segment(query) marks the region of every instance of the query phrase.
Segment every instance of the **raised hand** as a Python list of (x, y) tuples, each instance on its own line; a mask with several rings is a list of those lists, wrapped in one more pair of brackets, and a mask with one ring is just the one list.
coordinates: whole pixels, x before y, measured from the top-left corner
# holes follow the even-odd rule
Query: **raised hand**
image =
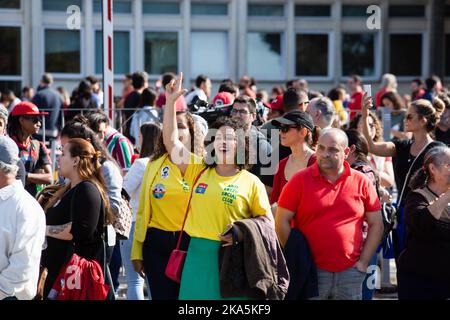
[(176, 101), (180, 96), (184, 95), (187, 91), (187, 90), (182, 88), (183, 75), (181, 72), (178, 78), (173, 80), (165, 86), (166, 92), (166, 104), (169, 105), (174, 105)]
[(364, 93), (362, 100), (362, 104), (361, 108), (362, 114), (363, 119), (367, 119), (367, 118), (369, 114), (369, 110), (373, 107), (372, 98), (373, 97), (367, 96), (367, 93)]

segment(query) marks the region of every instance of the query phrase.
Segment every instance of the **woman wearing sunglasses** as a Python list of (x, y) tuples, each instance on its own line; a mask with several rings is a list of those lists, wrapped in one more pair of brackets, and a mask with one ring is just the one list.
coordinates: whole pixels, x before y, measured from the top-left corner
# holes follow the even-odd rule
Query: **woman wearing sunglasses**
[(39, 185), (46, 184), (51, 184), (53, 180), (51, 169), (51, 161), (48, 150), (43, 143), (33, 138), (33, 135), (37, 134), (41, 127), (41, 119), (43, 115), (48, 115), (48, 112), (40, 112), (36, 105), (30, 102), (21, 102), (15, 106), (10, 115), (8, 121), (8, 135), (15, 141), (19, 148), (19, 156), (25, 165), (26, 173), (26, 190), (33, 196), (37, 195)]
[(404, 122), (405, 131), (413, 133), (413, 138), (405, 140), (397, 140), (390, 142), (374, 142), (371, 138), (369, 124), (369, 110), (372, 106), (372, 100), (366, 94), (363, 99), (362, 109), (363, 133), (369, 144), (369, 151), (374, 155), (386, 157), (393, 157), (396, 186), (398, 190), (397, 209), (397, 230), (393, 233), (394, 249), (394, 254), (397, 263), (399, 256), (405, 245), (406, 233), (404, 219), (404, 208), (405, 200), (410, 191), (409, 184), (410, 178), (422, 167), (425, 155), (427, 151), (442, 143), (433, 141), (430, 133), (435, 129), (441, 113), (428, 101), (423, 99), (416, 100), (409, 105)]
[(299, 110), (295, 110), (285, 114), (283, 117), (277, 118), (272, 121), (273, 125), (280, 130), (281, 142), (282, 145), (291, 149), (292, 154), (280, 161), (278, 168), (273, 181), (273, 189), (270, 198), (270, 203), (274, 209), (283, 188), (292, 176), (299, 171), (313, 164), (316, 160), (314, 148), (317, 143), (320, 130), (317, 126), (315, 128), (312, 118), (308, 113)]

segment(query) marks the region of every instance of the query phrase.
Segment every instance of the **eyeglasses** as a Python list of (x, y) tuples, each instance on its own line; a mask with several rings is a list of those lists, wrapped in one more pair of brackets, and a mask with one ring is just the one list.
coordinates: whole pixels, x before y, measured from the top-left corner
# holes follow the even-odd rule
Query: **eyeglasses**
[(37, 123), (41, 121), (40, 117), (32, 116), (24, 116), (22, 117), (28, 120), (34, 122), (32, 123)]
[(248, 115), (249, 113), (250, 112), (244, 109), (232, 109), (231, 111), (231, 115), (238, 115), (236, 114), (244, 115)]
[(282, 125), (284, 126), (280, 126), (279, 130), (284, 133), (286, 133), (292, 128), (296, 128), (296, 126), (290, 125), (292, 126), (288, 125)]

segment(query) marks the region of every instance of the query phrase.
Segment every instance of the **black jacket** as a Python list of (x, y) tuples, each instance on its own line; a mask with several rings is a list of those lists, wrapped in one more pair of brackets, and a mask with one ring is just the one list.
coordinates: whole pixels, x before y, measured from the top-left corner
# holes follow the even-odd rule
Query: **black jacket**
[(235, 222), (235, 224), (243, 234), (243, 241), (232, 246), (226, 247), (221, 247), (219, 254), (220, 289), (222, 297), (227, 298), (245, 296), (256, 299), (283, 300), (286, 294), (289, 284), (289, 274), (283, 254), (275, 232), (273, 221), (263, 217), (246, 219)]
[(305, 300), (319, 295), (318, 288), (318, 280), (317, 269), (314, 263), (308, 243), (301, 231), (297, 229), (292, 229), (287, 242), (284, 248), (284, 253), (290, 276), (290, 282), (288, 291), (285, 300)]

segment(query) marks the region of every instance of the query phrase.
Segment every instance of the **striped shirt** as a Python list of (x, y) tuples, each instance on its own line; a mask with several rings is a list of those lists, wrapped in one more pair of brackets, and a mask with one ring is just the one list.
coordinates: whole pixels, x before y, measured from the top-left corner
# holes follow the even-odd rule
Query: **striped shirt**
[(132, 143), (123, 135), (116, 130), (113, 130), (106, 140), (106, 145), (109, 152), (112, 156), (118, 163), (122, 169), (128, 169), (131, 167), (131, 163), (132, 155), (134, 154), (133, 147)]

